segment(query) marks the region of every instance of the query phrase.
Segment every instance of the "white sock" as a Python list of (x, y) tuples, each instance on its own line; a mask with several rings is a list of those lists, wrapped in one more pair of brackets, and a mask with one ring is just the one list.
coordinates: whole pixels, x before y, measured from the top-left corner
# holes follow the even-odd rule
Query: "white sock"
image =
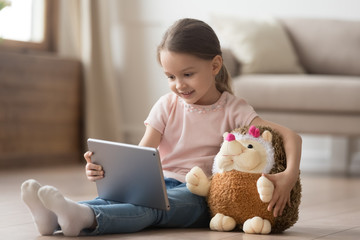
[(64, 197), (56, 188), (49, 186), (44, 186), (39, 189), (38, 195), (44, 206), (56, 214), (58, 219), (58, 222), (65, 236), (78, 236), (82, 229), (90, 228), (93, 224), (95, 219), (95, 215), (92, 209), (86, 205), (80, 204), (69, 199)]
[(21, 186), (21, 197), (23, 201), (29, 209), (32, 215), (34, 221), (38, 230), (41, 235), (50, 235), (54, 233), (58, 226), (57, 219), (56, 215), (52, 212), (46, 208), (44, 206), (38, 197), (38, 191), (41, 186), (36, 180), (31, 179), (24, 182)]

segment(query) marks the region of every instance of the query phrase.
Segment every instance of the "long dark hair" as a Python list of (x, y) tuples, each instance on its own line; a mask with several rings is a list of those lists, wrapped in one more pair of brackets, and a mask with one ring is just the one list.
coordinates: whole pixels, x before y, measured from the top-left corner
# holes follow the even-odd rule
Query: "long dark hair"
[[(160, 64), (161, 64), (160, 57), (160, 53), (162, 50), (166, 50), (179, 53), (185, 53), (193, 55), (205, 60), (212, 60), (215, 56), (220, 55), (222, 58), (222, 53), (219, 40), (215, 32), (209, 25), (202, 21), (195, 19), (185, 18), (177, 21), (166, 31), (160, 44), (157, 50), (157, 57)], [(231, 83), (231, 78), (224, 64), (223, 64), (219, 72), (215, 77), (216, 87), (220, 93), (227, 91), (232, 94)]]

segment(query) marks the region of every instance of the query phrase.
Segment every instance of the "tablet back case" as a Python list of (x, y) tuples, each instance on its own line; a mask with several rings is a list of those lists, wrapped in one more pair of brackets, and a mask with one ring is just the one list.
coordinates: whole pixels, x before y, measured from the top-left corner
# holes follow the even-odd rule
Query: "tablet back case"
[(88, 144), (89, 150), (93, 152), (92, 161), (103, 166), (104, 174), (104, 178), (96, 182), (97, 189), (99, 197), (108, 200), (124, 203), (129, 203), (142, 206), (166, 210), (170, 208), (165, 185), (159, 154), (157, 149), (138, 146), (95, 139), (89, 139)]

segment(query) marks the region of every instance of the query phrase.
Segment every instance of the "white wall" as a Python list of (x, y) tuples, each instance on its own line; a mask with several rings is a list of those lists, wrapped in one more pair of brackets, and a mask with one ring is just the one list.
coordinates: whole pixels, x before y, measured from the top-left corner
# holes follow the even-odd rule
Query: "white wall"
[[(168, 92), (167, 81), (160, 67), (156, 61), (156, 48), (166, 28), (179, 18), (188, 17), (197, 18), (209, 22), (212, 14), (221, 14), (251, 16), (266, 15), (277, 16), (345, 19), (360, 20), (360, 1), (356, 0), (220, 0), (122, 0), (118, 9), (121, 25), (112, 27), (119, 35), (114, 41), (114, 45), (122, 44), (116, 47), (119, 51), (118, 60), (119, 66), (119, 79), (121, 86), (121, 104), (123, 111), (126, 138), (128, 142), (138, 143), (144, 131), (143, 122), (154, 102), (163, 94)], [(329, 159), (329, 137), (315, 138), (305, 136), (304, 155), (310, 159), (314, 156), (324, 159)], [(312, 169), (310, 160), (305, 168)], [(315, 140), (317, 146), (311, 149)]]

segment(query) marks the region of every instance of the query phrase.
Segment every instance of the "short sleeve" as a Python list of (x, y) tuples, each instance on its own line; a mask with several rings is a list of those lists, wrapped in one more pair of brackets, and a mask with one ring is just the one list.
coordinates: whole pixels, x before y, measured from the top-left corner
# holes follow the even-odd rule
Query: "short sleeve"
[(144, 122), (145, 125), (148, 125), (152, 127), (158, 131), (162, 134), (163, 134), (168, 120), (171, 108), (171, 98), (170, 94), (168, 94), (161, 97), (160, 98), (154, 105), (151, 110), (148, 116)]
[(228, 104), (228, 110), (230, 114), (235, 122), (235, 127), (241, 127), (249, 125), (254, 118), (258, 116), (256, 112), (252, 106), (248, 104), (245, 100), (239, 97), (237, 97), (233, 95), (229, 95), (230, 97)]
[(241, 126), (246, 126), (250, 125), (253, 119), (258, 116), (258, 115), (252, 106), (246, 103), (246, 101), (244, 100), (246, 104), (242, 107), (244, 107), (244, 111), (245, 113), (243, 119), (242, 123), (241, 121)]

